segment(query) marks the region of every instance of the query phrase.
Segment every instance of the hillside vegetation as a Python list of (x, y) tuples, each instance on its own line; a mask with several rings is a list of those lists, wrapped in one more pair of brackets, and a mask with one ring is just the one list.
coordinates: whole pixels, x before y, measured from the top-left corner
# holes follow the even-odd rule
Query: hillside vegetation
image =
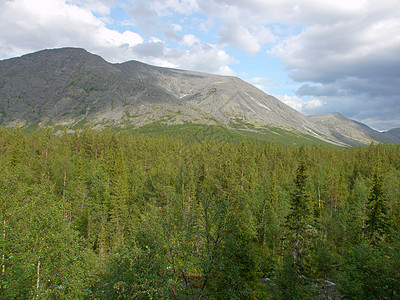
[(291, 147), (269, 142), (232, 142), (203, 138), (193, 141), (159, 135), (153, 137), (130, 133), (126, 130), (100, 132), (89, 129), (55, 135), (49, 128), (26, 136), (18, 129), (0, 129), (1, 270), (0, 298), (5, 299), (306, 299), (319, 297), (342, 297), (346, 299), (395, 299), (400, 294), (400, 145), (373, 145), (347, 149), (318, 146)]

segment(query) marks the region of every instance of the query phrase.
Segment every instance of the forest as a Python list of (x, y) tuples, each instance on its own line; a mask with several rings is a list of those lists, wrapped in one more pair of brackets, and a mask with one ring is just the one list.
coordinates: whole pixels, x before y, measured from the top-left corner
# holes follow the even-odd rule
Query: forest
[(17, 128), (0, 128), (1, 273), (0, 298), (5, 299), (338, 299), (400, 299), (400, 145), (374, 145), (346, 148), (311, 145), (294, 147), (268, 142), (242, 140), (238, 143), (208, 139), (190, 142), (169, 136), (151, 137), (124, 131), (82, 129), (71, 133), (54, 134), (50, 127), (27, 135)]

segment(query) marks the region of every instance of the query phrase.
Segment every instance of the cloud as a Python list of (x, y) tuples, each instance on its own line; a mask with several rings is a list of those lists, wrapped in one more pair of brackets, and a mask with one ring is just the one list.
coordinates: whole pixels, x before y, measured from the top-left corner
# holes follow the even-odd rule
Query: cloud
[(142, 27), (144, 31), (148, 34), (152, 28), (158, 26), (160, 22), (159, 21), (159, 16), (156, 10), (149, 5), (150, 1), (134, 1), (130, 6), (125, 8), (126, 11), (129, 17), (136, 23)]
[[(208, 43), (201, 42), (194, 34), (187, 34), (180, 38), (186, 49), (168, 47), (166, 42), (156, 37), (151, 37), (146, 40), (138, 33), (127, 29), (122, 33), (116, 30), (109, 29), (103, 15), (98, 18), (89, 8), (105, 14), (109, 13), (112, 0), (104, 0), (96, 4), (95, 0), (78, 0), (66, 2), (59, 0), (44, 0), (40, 1), (24, 0), (4, 0), (0, 4), (0, 58), (6, 58), (48, 48), (54, 48), (68, 46), (82, 47), (93, 53), (99, 54), (109, 62), (120, 62), (135, 59), (152, 64), (161, 66), (182, 68), (228, 75), (235, 74), (228, 65), (236, 61), (222, 47)], [(193, 1), (185, 1), (185, 7), (179, 9), (182, 13), (190, 13), (196, 6)], [(168, 28), (176, 31), (183, 30), (180, 24), (170, 24)], [(167, 3), (178, 10), (178, 1), (167, 1)], [(147, 17), (157, 16), (149, 9)], [(157, 9), (162, 9), (161, 3)]]
[(167, 40), (180, 42), (182, 39), (183, 38), (179, 35), (173, 30), (168, 30), (164, 32), (164, 36)]
[(261, 77), (254, 77), (252, 78), (247, 79), (247, 81), (253, 84), (260, 84), (268, 86), (275, 85), (277, 84), (270, 79), (271, 78)]
[(268, 43), (274, 42), (276, 38), (275, 37), (270, 30), (270, 29), (263, 26), (256, 26), (249, 28), (247, 28), (236, 23), (226, 23), (221, 27), (219, 32), (220, 42), (228, 44), (234, 48), (236, 47), (241, 49), (248, 53), (248, 54), (253, 55), (260, 51), (263, 44)]
[(143, 58), (149, 58), (156, 57), (154, 58), (163, 57), (166, 50), (165, 44), (162, 41), (156, 40), (148, 42), (139, 44), (133, 47), (132, 50), (138, 57)]
[(314, 111), (315, 111), (322, 108), (325, 104), (323, 100), (319, 99), (313, 99), (306, 101), (303, 99), (297, 96), (281, 95), (273, 95), (277, 98), (284, 103), (298, 111), (303, 113), (307, 115), (312, 115)]
[(289, 72), (289, 77), (296, 82), (304, 84), (297, 90), (296, 96), (301, 97), (316, 97), (324, 99), (324, 106), (309, 110), (316, 113), (330, 110), (339, 111), (356, 120), (369, 122), (379, 129), (390, 129), (383, 127), (388, 125), (387, 119), (393, 119), (392, 126), (400, 127), (397, 116), (400, 115), (399, 99), (400, 69), (400, 35), (400, 8), (393, 1), (383, 0), (373, 6), (371, 1), (359, 2), (363, 9), (358, 12), (352, 10), (353, 18), (347, 18), (348, 14), (332, 23), (316, 23), (307, 27), (299, 34), (281, 40), (271, 52), (282, 58)]
[(162, 27), (166, 25), (161, 21), (161, 17), (166, 17), (176, 15), (174, 14), (190, 15), (199, 10), (198, 5), (196, 0), (150, 0), (146, 1), (138, 0), (134, 0), (126, 3), (125, 8), (129, 16), (134, 19), (148, 32), (154, 27)]
[(51, 0), (36, 1), (24, 0), (19, 0), (11, 1), (7, 0), (0, 3), (0, 28), (2, 28), (0, 35), (0, 57), (8, 57), (27, 53), (45, 48), (51, 48), (67, 46), (79, 46), (106, 56), (111, 60), (117, 59), (121, 56), (115, 50), (124, 45), (131, 47), (143, 42), (143, 38), (137, 32), (127, 31), (121, 33), (115, 30), (108, 29), (103, 21), (84, 8), (71, 4), (67, 4), (63, 1)]
[(396, 34), (400, 29), (400, 18), (396, 20), (379, 20), (372, 24), (369, 20), (356, 20), (331, 26), (313, 26), (308, 28), (301, 34), (286, 39), (276, 46), (273, 51), (284, 60), (288, 68), (295, 70), (290, 74), (291, 78), (299, 82), (306, 81), (328, 83), (338, 78), (349, 77), (358, 77), (361, 73), (365, 77), (380, 77), (384, 75), (392, 75), (396, 73), (396, 68), (400, 61), (395, 55), (400, 49), (400, 38), (396, 38)]
[(228, 66), (236, 61), (235, 59), (224, 51), (222, 48), (216, 45), (205, 43), (195, 43), (190, 49), (186, 50), (180, 50), (176, 49), (170, 50), (168, 55), (168, 59), (175, 62), (176, 66), (179, 68), (219, 74), (224, 75), (235, 75), (234, 71)]
[(153, 37), (149, 42), (145, 42), (125, 50), (129, 51), (131, 56), (141, 61), (158, 66), (175, 68), (192, 70), (223, 75), (235, 75), (234, 71), (228, 66), (235, 62), (234, 58), (228, 54), (220, 47), (216, 45), (206, 43), (202, 43), (194, 36), (186, 36), (184, 39), (189, 47), (187, 49), (173, 48), (169, 48), (165, 42)]
[[(339, 111), (360, 121), (373, 122), (376, 127), (384, 128), (388, 123), (387, 118), (394, 120), (391, 124), (400, 128), (397, 115), (400, 115), (399, 105), (400, 67), (400, 8), (396, 0), (356, 0), (352, 1), (338, 0), (306, 0), (302, 1), (290, 0), (250, 0), (246, 1), (236, 0), (202, 0), (200, 7), (210, 15), (223, 21), (219, 32), (220, 42), (243, 50), (250, 54), (258, 53), (265, 43), (250, 30), (252, 26), (262, 26), (269, 29), (276, 39), (274, 46), (266, 51), (267, 55), (275, 55), (281, 58), (293, 82), (301, 84), (294, 98), (284, 100), (304, 113), (311, 113)], [(392, 106), (391, 110), (384, 109)]]
[(183, 44), (190, 47), (194, 45), (194, 44), (198, 44), (202, 43), (200, 41), (195, 35), (191, 34), (186, 34), (183, 38)]
[(263, 24), (272, 23), (279, 23), (289, 25), (294, 25), (309, 26), (315, 24), (332, 24), (338, 21), (351, 20), (355, 14), (363, 13), (368, 3), (366, 0), (354, 0), (350, 2), (345, 0), (306, 0), (302, 1), (292, 0), (271, 0), (267, 1), (261, 0), (249, 0), (245, 1), (237, 0), (209, 0), (208, 2), (214, 2), (225, 8), (225, 12), (228, 8), (231, 10), (236, 9), (241, 19), (245, 22), (255, 22)]
[(147, 1), (151, 6), (152, 8), (162, 15), (168, 14), (172, 11), (180, 14), (189, 15), (198, 10), (198, 4), (196, 0), (166, 0), (162, 1), (157, 0), (153, 1)]
[(295, 96), (281, 95), (273, 95), (277, 98), (284, 103), (291, 107), (300, 112), (303, 112), (303, 108), (304, 102), (301, 98)]
[(219, 34), (221, 43), (226, 43), (244, 50), (249, 54), (255, 54), (260, 50), (260, 46), (255, 36), (254, 36), (245, 28), (241, 26), (234, 24), (226, 24), (221, 27)]
[(258, 77), (248, 78), (248, 75), (246, 74), (242, 74), (244, 80), (253, 85), (259, 89), (263, 91), (268, 94), (269, 92), (270, 94), (268, 87), (270, 86), (274, 86), (277, 84), (270, 79), (265, 77)]
[(109, 15), (111, 10), (111, 6), (116, 3), (115, 2), (114, 0), (69, 0), (71, 1), (66, 1), (66, 3), (71, 4), (77, 5), (77, 6), (85, 8), (87, 10), (103, 15)]

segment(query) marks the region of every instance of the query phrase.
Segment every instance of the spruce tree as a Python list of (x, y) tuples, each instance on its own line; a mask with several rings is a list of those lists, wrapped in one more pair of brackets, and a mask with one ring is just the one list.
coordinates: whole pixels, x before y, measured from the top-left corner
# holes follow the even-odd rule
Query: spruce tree
[(373, 177), (373, 182), (367, 200), (366, 210), (366, 214), (365, 231), (367, 236), (370, 240), (372, 244), (378, 243), (383, 237), (387, 230), (388, 225), (387, 216), (386, 200), (382, 186), (382, 178), (376, 171)]
[(290, 247), (292, 251), (294, 263), (301, 269), (302, 267), (301, 259), (306, 237), (306, 231), (310, 223), (309, 194), (307, 188), (307, 180), (306, 167), (304, 161), (301, 161), (297, 169), (297, 173), (295, 181), (295, 188), (291, 195), (290, 202), (290, 211), (286, 218), (286, 226), (288, 230)]

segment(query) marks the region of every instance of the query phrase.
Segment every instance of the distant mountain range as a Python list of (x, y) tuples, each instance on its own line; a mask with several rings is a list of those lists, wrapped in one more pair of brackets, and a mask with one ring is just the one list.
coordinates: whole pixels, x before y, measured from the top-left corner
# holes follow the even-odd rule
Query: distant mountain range
[(64, 126), (71, 129), (78, 124), (99, 128), (114, 126), (122, 127), (129, 126), (138, 127), (156, 122), (167, 125), (189, 123), (224, 126), (231, 129), (263, 132), (275, 129), (311, 136), (333, 144), (346, 145), (368, 144), (372, 142), (395, 143), (400, 142), (400, 129), (394, 129), (384, 133), (378, 132), (363, 124), (350, 120), (339, 114), (331, 114), (307, 117), (248, 83), (235, 77), (224, 76), (151, 66), (137, 61), (131, 61), (119, 64), (111, 64), (100, 57), (78, 48), (60, 48), (62, 49), (45, 50), (15, 58), (0, 61), (0, 125), (5, 126), (33, 126)]

